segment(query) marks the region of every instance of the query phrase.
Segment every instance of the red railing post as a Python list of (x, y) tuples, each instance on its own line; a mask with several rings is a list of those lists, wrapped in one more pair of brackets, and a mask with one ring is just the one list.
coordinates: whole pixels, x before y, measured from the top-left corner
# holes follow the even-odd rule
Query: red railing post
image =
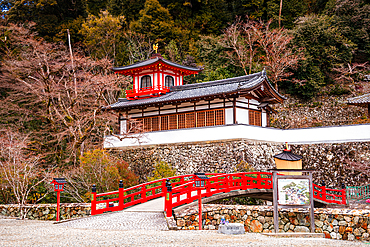
[(165, 205), (166, 217), (171, 217), (172, 215), (172, 187), (170, 182), (168, 178), (166, 181), (166, 188)]
[(141, 188), (141, 198), (142, 202), (146, 202), (147, 201), (146, 194), (146, 185), (143, 185)]
[(97, 213), (96, 214), (97, 209), (96, 207), (97, 203), (96, 198), (97, 200), (96, 195), (96, 187), (95, 183), (92, 187), (91, 202), (91, 215), (96, 215)]
[(124, 208), (124, 193), (123, 182), (124, 181), (120, 180), (119, 185), (119, 206), (120, 210), (123, 210)]
[(346, 189), (342, 189), (341, 191), (342, 195), (341, 198), (342, 196), (342, 200), (341, 204), (346, 205)]

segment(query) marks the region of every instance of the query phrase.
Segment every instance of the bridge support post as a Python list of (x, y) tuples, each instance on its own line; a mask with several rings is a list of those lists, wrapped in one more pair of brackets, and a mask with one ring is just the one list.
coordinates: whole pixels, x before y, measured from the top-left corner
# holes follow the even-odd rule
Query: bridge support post
[(167, 190), (165, 200), (165, 205), (166, 217), (172, 217), (172, 187), (170, 182), (168, 178), (166, 181), (166, 188)]
[(120, 180), (119, 185), (119, 206), (120, 210), (123, 210), (124, 208), (124, 195), (123, 180)]
[(97, 210), (96, 207), (96, 203), (97, 205), (96, 200), (96, 186), (95, 183), (92, 187), (91, 202), (91, 215), (95, 215), (97, 214), (96, 211)]
[(198, 204), (198, 214), (199, 226), (199, 230), (202, 230), (202, 200), (201, 189), (198, 189), (198, 197), (199, 195)]

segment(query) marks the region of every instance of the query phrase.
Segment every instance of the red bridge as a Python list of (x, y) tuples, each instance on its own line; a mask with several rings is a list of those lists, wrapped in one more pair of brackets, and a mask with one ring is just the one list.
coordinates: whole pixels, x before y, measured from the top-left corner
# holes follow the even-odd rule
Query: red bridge
[[(172, 209), (182, 205), (191, 203), (199, 198), (197, 186), (196, 188), (194, 182), (198, 180), (194, 174), (171, 177), (141, 184), (125, 189), (121, 183), (118, 191), (97, 194), (93, 187), (91, 206), (91, 215), (100, 214), (106, 212), (119, 211), (137, 204), (143, 203), (156, 198), (167, 196), (165, 202), (164, 208), (168, 217), (172, 215)], [(224, 174), (206, 173), (208, 179), (204, 189), (200, 191), (202, 196), (207, 202), (217, 199), (238, 196), (242, 195), (250, 197), (272, 200), (272, 173), (268, 172), (243, 172), (241, 173)], [(329, 189), (323, 186), (313, 184), (314, 199), (317, 204), (329, 204), (346, 205), (346, 193), (345, 189)], [(167, 194), (166, 181), (168, 178), (172, 186), (172, 192)]]

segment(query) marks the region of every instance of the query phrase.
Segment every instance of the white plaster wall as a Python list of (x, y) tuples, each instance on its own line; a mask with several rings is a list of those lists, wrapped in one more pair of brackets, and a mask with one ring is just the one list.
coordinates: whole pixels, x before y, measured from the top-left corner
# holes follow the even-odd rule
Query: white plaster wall
[(120, 123), (120, 134), (122, 135), (126, 133), (127, 129), (127, 120), (121, 120)]
[(161, 108), (161, 112), (160, 110), (161, 114), (163, 114), (176, 113), (176, 109), (162, 110)]
[(158, 109), (157, 111), (149, 112), (144, 112), (144, 116), (154, 116), (152, 115), (158, 116), (159, 114)]
[(249, 119), (248, 110), (239, 108), (236, 108), (236, 120), (238, 124), (247, 124), (249, 123)]
[(196, 105), (196, 110), (202, 110), (209, 109), (208, 105)]
[(248, 103), (248, 99), (244, 98), (245, 97), (241, 97), (236, 100), (241, 101), (247, 103)]
[(250, 104), (249, 107), (250, 109), (259, 110), (257, 106), (258, 105), (254, 105)]
[(150, 76), (152, 76), (152, 80), (153, 84), (152, 84), (154, 88), (158, 88), (159, 87), (158, 74), (159, 73), (154, 73)]
[(134, 138), (126, 138), (121, 141), (117, 138), (113, 136), (104, 137), (104, 148), (126, 148), (134, 146), (140, 146), (166, 144), (183, 143), (214, 141), (240, 139), (247, 139), (255, 141), (272, 142), (282, 143), (287, 142), (291, 144), (335, 143), (350, 142), (366, 142), (370, 141), (370, 124), (361, 125), (341, 126), (300, 129), (291, 129), (285, 130), (240, 124), (238, 125), (220, 126), (164, 131), (150, 132), (146, 133), (139, 141)]
[(233, 110), (232, 108), (229, 108), (225, 109), (225, 122), (226, 126), (228, 124), (233, 124)]
[(159, 75), (159, 86), (162, 87), (164, 86), (163, 75), (164, 74), (160, 72)]
[(267, 125), (267, 115), (265, 111), (263, 109), (261, 116), (262, 114), (262, 127), (266, 127)]
[(218, 108), (223, 107), (223, 103), (218, 103), (216, 104), (211, 104), (211, 109), (214, 108)]
[(180, 108), (179, 107), (178, 112), (183, 112), (194, 111), (194, 107), (186, 107), (184, 108)]
[(139, 79), (137, 75), (135, 78), (135, 92), (137, 93), (139, 90)]
[[(134, 114), (130, 114), (130, 117), (142, 117), (142, 113), (136, 113)], [(157, 112), (157, 114), (158, 114), (158, 113)]]

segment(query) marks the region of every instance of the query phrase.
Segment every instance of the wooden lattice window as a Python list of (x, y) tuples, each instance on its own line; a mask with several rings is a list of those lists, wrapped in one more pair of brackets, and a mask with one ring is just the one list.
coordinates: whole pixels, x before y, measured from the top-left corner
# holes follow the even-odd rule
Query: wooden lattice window
[(179, 114), (178, 117), (178, 129), (182, 129), (186, 127), (185, 122), (185, 114)]
[(175, 114), (171, 115), (169, 115), (169, 129), (176, 129), (178, 128), (177, 119), (177, 115)]
[(192, 113), (186, 113), (186, 128), (194, 128), (195, 126), (195, 116), (194, 112), (190, 112)]
[(195, 127), (204, 127), (205, 125), (205, 111), (201, 111), (203, 112), (197, 112), (197, 118), (196, 123), (197, 121), (197, 126)]
[(152, 118), (144, 118), (144, 131), (152, 131)]
[(261, 112), (252, 110), (249, 110), (249, 124), (251, 125), (262, 126), (261, 121)]
[[(133, 121), (137, 124), (142, 124), (145, 131), (149, 132), (152, 131), (166, 130), (179, 129), (199, 127), (220, 125), (224, 125), (225, 121), (225, 116), (224, 109), (220, 109), (216, 110), (209, 110), (196, 112), (192, 112), (176, 114), (157, 116), (152, 117), (138, 118)], [(260, 112), (255, 111), (250, 115), (250, 119), (253, 119), (253, 124), (256, 120), (256, 114), (260, 116)], [(131, 123), (128, 127), (134, 128), (135, 126)], [(260, 124), (260, 121), (255, 122)]]
[(216, 110), (215, 113), (215, 125), (224, 125), (225, 122), (224, 117), (224, 111), (223, 109), (221, 110)]
[(161, 117), (161, 122), (160, 127), (161, 125), (161, 130), (167, 130), (169, 129), (168, 124), (169, 120), (168, 122), (168, 117), (170, 116), (166, 115), (168, 116), (161, 116), (160, 119)]
[(152, 131), (159, 131), (160, 129), (160, 121), (159, 123), (160, 118), (158, 117), (152, 117)]
[(215, 112), (213, 111), (207, 111), (206, 114), (206, 126), (214, 126), (215, 124)]

